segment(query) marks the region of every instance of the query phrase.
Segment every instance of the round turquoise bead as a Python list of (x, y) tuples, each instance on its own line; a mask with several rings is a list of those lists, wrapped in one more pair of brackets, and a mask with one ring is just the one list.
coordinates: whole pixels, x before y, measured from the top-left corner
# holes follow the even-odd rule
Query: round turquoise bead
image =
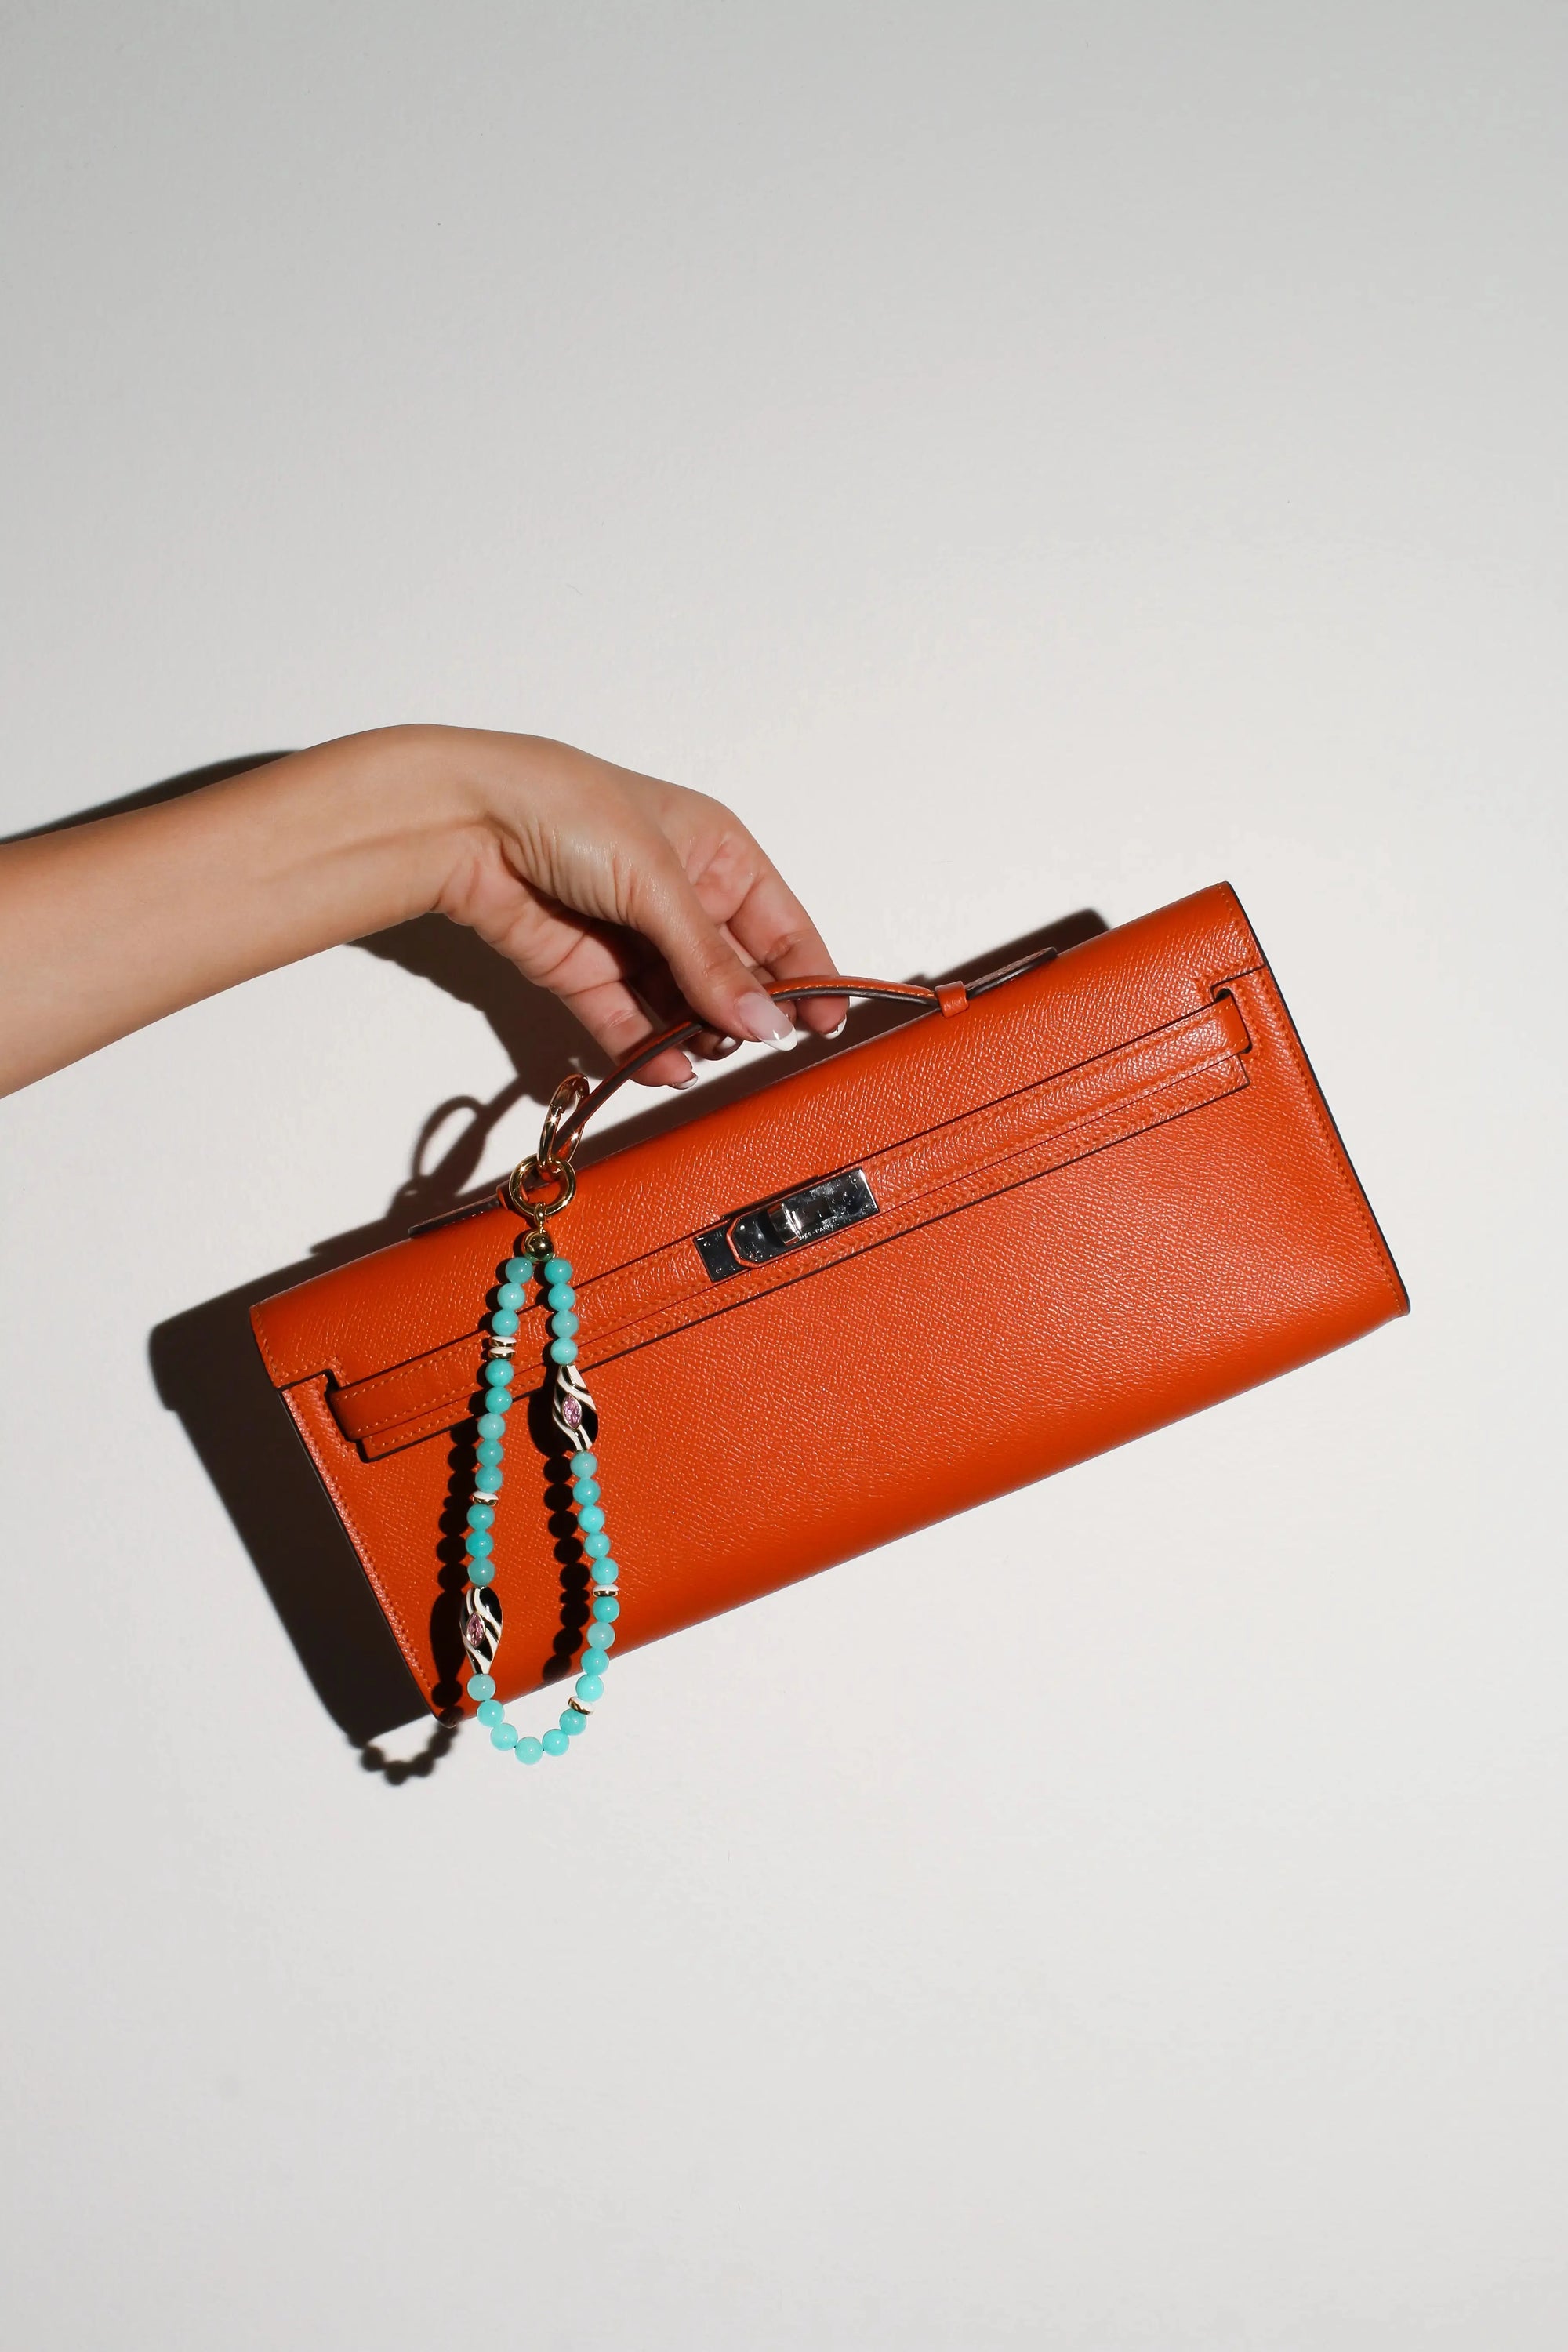
[(552, 1361), (558, 1364), (566, 1364), (576, 1360), (578, 1350), (575, 1341), (568, 1338), (557, 1338), (550, 1343), (548, 1353)]
[(475, 1673), (470, 1675), (467, 1686), (468, 1694), (476, 1703), (492, 1698), (496, 1686), (493, 1679), (489, 1674)]
[(550, 1320), (552, 1331), (558, 1337), (570, 1339), (575, 1335), (580, 1327), (579, 1318), (570, 1311), (561, 1310), (552, 1314)]
[(480, 1441), (476, 1448), (478, 1462), (486, 1466), (498, 1465), (503, 1460), (504, 1449), (499, 1439), (487, 1438)]
[(514, 1335), (519, 1328), (519, 1318), (512, 1309), (503, 1307), (497, 1310), (490, 1318), (490, 1328), (495, 1336), (503, 1337)]
[(551, 1284), (546, 1294), (546, 1304), (553, 1310), (569, 1310), (575, 1306), (576, 1293), (570, 1284), (563, 1283)]
[(602, 1621), (596, 1621), (588, 1627), (586, 1638), (588, 1646), (591, 1650), (600, 1652), (607, 1651), (613, 1644), (616, 1637), (614, 1626)]
[(509, 1279), (501, 1284), (497, 1292), (497, 1307), (517, 1310), (526, 1306), (526, 1293), (521, 1283)]
[(574, 1686), (576, 1696), (586, 1706), (603, 1697), (604, 1685), (602, 1677), (598, 1674), (585, 1673), (578, 1677)]
[(496, 1564), (493, 1559), (487, 1557), (479, 1557), (468, 1560), (468, 1569), (469, 1581), (477, 1587), (484, 1588), (493, 1581), (496, 1571)]
[(514, 1368), (509, 1360), (502, 1358), (489, 1360), (484, 1366), (483, 1376), (485, 1383), (489, 1386), (510, 1386)]
[(505, 1417), (498, 1412), (489, 1411), (479, 1416), (477, 1425), (479, 1435), (489, 1442), (504, 1438), (506, 1432)]
[(599, 1505), (591, 1502), (578, 1504), (578, 1518), (581, 1530), (586, 1534), (595, 1534), (605, 1527), (605, 1512)]
[(590, 1450), (575, 1454), (570, 1465), (570, 1475), (575, 1479), (593, 1476), (596, 1474), (598, 1466), (596, 1454)]
[(542, 1277), (548, 1286), (571, 1283), (574, 1269), (572, 1263), (560, 1256), (553, 1256), (547, 1260), (542, 1270)]
[(597, 1503), (600, 1498), (600, 1489), (596, 1482), (591, 1479), (584, 1478), (575, 1481), (574, 1503), (580, 1507)]
[(586, 1727), (587, 1718), (576, 1710), (567, 1707), (559, 1717), (560, 1727), (570, 1738), (579, 1735)]
[(479, 1704), (478, 1710), (478, 1720), (487, 1726), (494, 1726), (501, 1721), (504, 1710), (501, 1703), (492, 1696), (486, 1698)]
[(519, 1737), (517, 1726), (503, 1720), (494, 1724), (490, 1731), (491, 1746), (500, 1749), (516, 1746)]
[(542, 1742), (536, 1737), (523, 1736), (518, 1739), (514, 1752), (517, 1760), (526, 1765), (537, 1764), (543, 1752)]
[(481, 1558), (492, 1552), (494, 1542), (493, 1535), (489, 1529), (474, 1528), (467, 1538), (467, 1548), (470, 1555), (476, 1558)]
[(592, 1607), (595, 1620), (610, 1624), (617, 1619), (620, 1612), (620, 1601), (613, 1595), (602, 1594), (595, 1598)]
[(492, 1495), (497, 1494), (504, 1483), (503, 1474), (499, 1465), (481, 1465), (476, 1473), (475, 1490)]
[(489, 1529), (493, 1525), (495, 1514), (491, 1507), (486, 1504), (475, 1503), (469, 1506), (467, 1516), (467, 1523), (472, 1528), (479, 1530)]
[(584, 1538), (584, 1549), (589, 1559), (596, 1561), (604, 1559), (609, 1554), (609, 1538), (601, 1532), (591, 1532)]
[(503, 1415), (510, 1410), (514, 1400), (510, 1387), (497, 1387), (488, 1390), (485, 1394), (484, 1408), (487, 1412)]
[(600, 1587), (613, 1586), (618, 1581), (619, 1570), (618, 1564), (609, 1555), (602, 1555), (595, 1561), (594, 1573), (595, 1584)]
[(556, 1727), (546, 1732), (542, 1737), (541, 1745), (544, 1752), (552, 1756), (559, 1756), (566, 1753), (570, 1746), (569, 1737)]

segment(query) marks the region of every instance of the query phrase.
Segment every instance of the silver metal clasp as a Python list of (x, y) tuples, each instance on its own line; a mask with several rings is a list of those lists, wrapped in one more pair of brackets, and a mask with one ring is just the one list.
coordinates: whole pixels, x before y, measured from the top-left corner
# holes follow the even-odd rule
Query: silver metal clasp
[(879, 1207), (864, 1169), (855, 1168), (741, 1211), (695, 1237), (696, 1248), (711, 1280), (722, 1280), (748, 1266), (763, 1265), (877, 1213)]

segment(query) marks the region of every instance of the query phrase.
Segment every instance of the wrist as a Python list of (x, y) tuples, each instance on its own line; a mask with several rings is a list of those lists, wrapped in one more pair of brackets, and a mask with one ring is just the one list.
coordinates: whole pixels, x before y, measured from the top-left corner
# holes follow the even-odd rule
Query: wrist
[(481, 758), (475, 731), (425, 723), (408, 723), (363, 732), (320, 746), (302, 756), (303, 763), (321, 762), (331, 805), (331, 829), (341, 846), (387, 896), (386, 924), (428, 912), (439, 904), (453, 866), (486, 815)]

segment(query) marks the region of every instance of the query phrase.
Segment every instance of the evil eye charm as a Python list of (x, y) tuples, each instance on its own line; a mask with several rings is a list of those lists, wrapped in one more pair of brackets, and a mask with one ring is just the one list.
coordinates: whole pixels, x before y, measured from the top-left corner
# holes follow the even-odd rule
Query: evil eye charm
[(595, 1404), (575, 1364), (568, 1363), (554, 1367), (551, 1415), (553, 1424), (565, 1439), (568, 1452), (591, 1450), (597, 1436), (598, 1423)]
[(471, 1587), (464, 1597), (461, 1635), (467, 1654), (479, 1672), (488, 1674), (494, 1661), (502, 1631), (502, 1606), (492, 1587)]

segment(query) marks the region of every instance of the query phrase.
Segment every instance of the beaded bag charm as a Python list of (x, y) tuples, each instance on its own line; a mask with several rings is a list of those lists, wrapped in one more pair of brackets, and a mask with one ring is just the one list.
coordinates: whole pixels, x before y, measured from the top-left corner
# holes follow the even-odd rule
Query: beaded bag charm
[[(557, 1254), (546, 1220), (566, 1209), (575, 1192), (575, 1177), (567, 1156), (556, 1157), (552, 1149), (559, 1124), (587, 1093), (586, 1082), (575, 1074), (558, 1088), (548, 1108), (538, 1152), (519, 1164), (502, 1189), (503, 1199), (530, 1223), (506, 1267), (491, 1315), (472, 1496), (467, 1514), (468, 1590), (463, 1600), (462, 1640), (472, 1667), (466, 1687), (495, 1748), (527, 1764), (566, 1754), (602, 1693), (620, 1607), (617, 1564), (611, 1554), (597, 1477), (597, 1409), (576, 1366), (578, 1319), (572, 1263)], [(580, 1542), (593, 1580), (592, 1617), (573, 1697), (554, 1726), (538, 1737), (521, 1735), (497, 1697), (493, 1667), (503, 1628), (502, 1603), (495, 1590), (494, 1521), (501, 1486), (507, 1416), (513, 1404), (512, 1372), (517, 1336), (531, 1279), (541, 1283), (550, 1312), (550, 1339), (546, 1350), (551, 1423), (563, 1444)]]

